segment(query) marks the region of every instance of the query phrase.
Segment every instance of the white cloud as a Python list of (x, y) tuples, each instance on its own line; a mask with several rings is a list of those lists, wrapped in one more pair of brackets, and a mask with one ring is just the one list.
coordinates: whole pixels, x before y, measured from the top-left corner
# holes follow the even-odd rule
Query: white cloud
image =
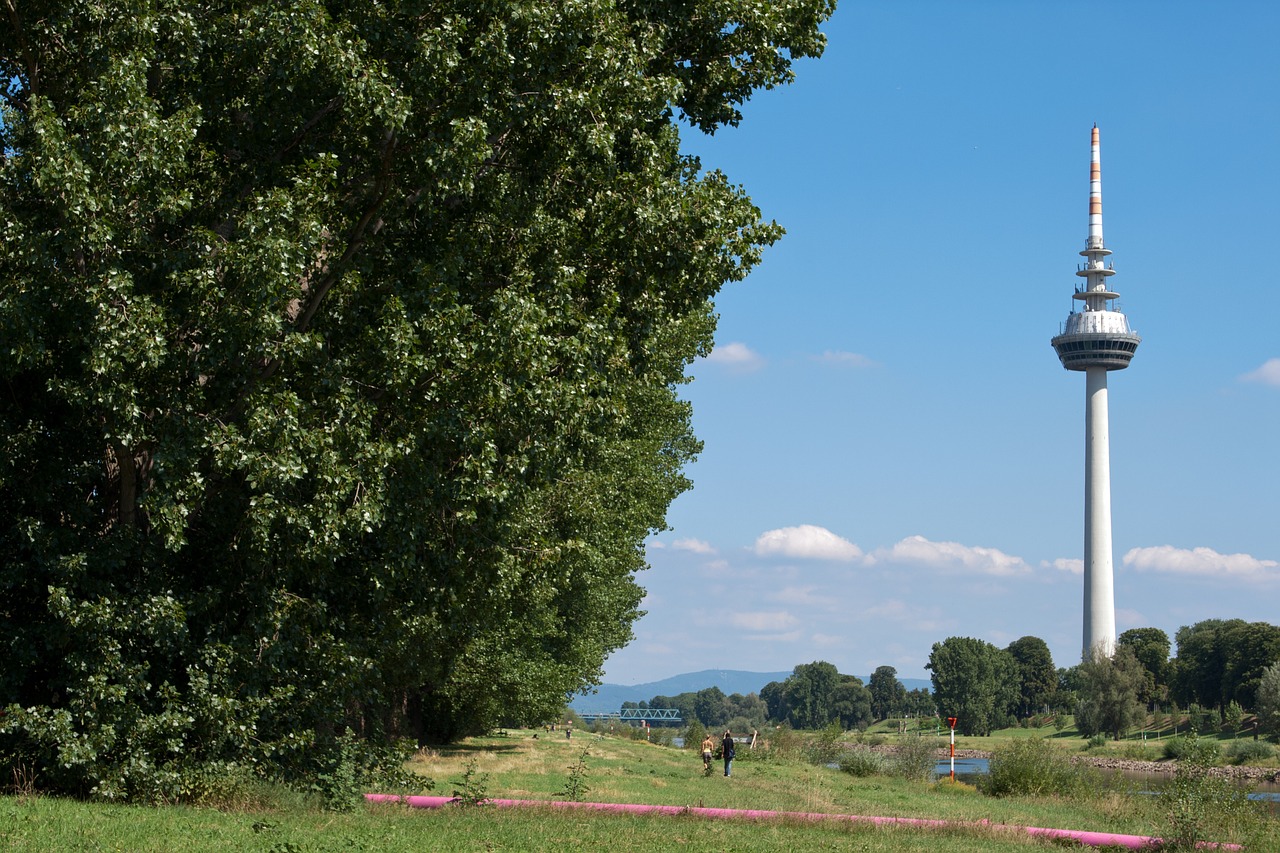
[(693, 538), (682, 538), (673, 541), (670, 546), (676, 550), (684, 550), (699, 554), (713, 554), (717, 551), (707, 542)]
[(773, 600), (787, 604), (805, 605), (809, 606), (829, 604), (831, 600), (829, 596), (816, 593), (814, 585), (801, 587), (787, 586), (771, 596)]
[(814, 634), (810, 637), (810, 642), (817, 647), (828, 647), (841, 646), (846, 644), (846, 638), (839, 636), (818, 633)]
[(1137, 570), (1189, 575), (1220, 576), (1224, 575), (1247, 580), (1260, 580), (1280, 577), (1280, 572), (1276, 571), (1280, 564), (1273, 560), (1259, 559), (1247, 554), (1237, 554), (1225, 555), (1208, 548), (1200, 547), (1189, 550), (1165, 545), (1132, 549), (1123, 557), (1123, 564)]
[(869, 565), (880, 562), (899, 563), (908, 563), (935, 569), (955, 569), (982, 574), (1005, 576), (1026, 573), (1031, 569), (1020, 557), (1008, 555), (996, 549), (977, 546), (969, 546), (953, 542), (933, 542), (917, 535), (903, 539), (890, 548), (881, 548), (866, 558)]
[(862, 610), (861, 617), (882, 620), (899, 626), (909, 625), (913, 631), (931, 632), (942, 630), (947, 624), (941, 609), (934, 606), (923, 607), (918, 605), (909, 605), (900, 599), (884, 599)]
[(864, 355), (852, 352), (827, 350), (818, 356), (813, 356), (814, 360), (829, 364), (853, 368), (862, 368), (874, 366), (876, 362)]
[(759, 557), (778, 555), (802, 559), (831, 560), (849, 562), (859, 559), (863, 553), (856, 545), (824, 528), (816, 525), (802, 525), (767, 531), (759, 536), (754, 545), (754, 551)]
[(750, 631), (782, 631), (790, 628), (798, 623), (797, 618), (789, 612), (783, 611), (774, 611), (770, 612), (743, 612), (730, 614), (730, 622), (733, 626)]
[(764, 358), (752, 350), (745, 344), (738, 342), (733, 342), (722, 345), (717, 345), (704, 360), (725, 366), (744, 372), (756, 370), (763, 366), (765, 362)]
[(1082, 575), (1084, 568), (1084, 560), (1077, 558), (1058, 558), (1051, 562), (1047, 561), (1042, 561), (1040, 565), (1044, 568), (1050, 568), (1071, 573), (1071, 574)]
[(1240, 376), (1241, 381), (1256, 382), (1280, 388), (1280, 358), (1271, 358), (1255, 370)]

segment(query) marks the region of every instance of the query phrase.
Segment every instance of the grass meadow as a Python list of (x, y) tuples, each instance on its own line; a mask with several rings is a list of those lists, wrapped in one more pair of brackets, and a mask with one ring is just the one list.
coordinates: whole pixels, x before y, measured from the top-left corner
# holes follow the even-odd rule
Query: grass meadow
[[(471, 794), (496, 798), (550, 800), (575, 798), (586, 801), (939, 819), (957, 822), (950, 828), (887, 827), (836, 821), (711, 819), (689, 815), (639, 816), (535, 807), (511, 809), (486, 805), (423, 810), (400, 805), (362, 803), (350, 812), (325, 811), (319, 800), (273, 787), (241, 793), (235, 801), (206, 806), (143, 807), (79, 802), (30, 794), (0, 798), (0, 850), (243, 850), (297, 853), (308, 851), (455, 850), (460, 851), (585, 850), (652, 850), (676, 845), (690, 850), (887, 851), (1020, 851), (1063, 847), (1004, 827), (1032, 826), (1163, 836), (1170, 832), (1170, 807), (1162, 798), (1134, 796), (1093, 784), (1086, 795), (995, 798), (964, 784), (907, 780), (890, 775), (859, 777), (805, 761), (801, 736), (791, 734), (786, 748), (775, 742), (754, 751), (739, 748), (732, 778), (724, 778), (718, 766), (706, 777), (697, 753), (612, 735), (576, 731), (572, 739), (539, 731), (519, 730), (416, 753), (408, 765), (436, 795)], [(1211, 812), (1203, 829), (1215, 840), (1240, 842), (1255, 850), (1280, 850), (1276, 819), (1216, 820)], [(963, 739), (957, 746), (984, 749), (998, 746), (1001, 738)], [(1051, 738), (1065, 751), (1076, 748), (1079, 739)], [(1035, 732), (1012, 730), (1010, 736), (1033, 736)]]

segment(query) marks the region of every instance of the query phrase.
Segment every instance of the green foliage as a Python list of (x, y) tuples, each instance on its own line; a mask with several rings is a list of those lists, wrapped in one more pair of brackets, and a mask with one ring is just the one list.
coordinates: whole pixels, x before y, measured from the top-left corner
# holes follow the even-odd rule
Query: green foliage
[(1211, 765), (1217, 763), (1221, 753), (1221, 749), (1217, 742), (1200, 738), (1195, 732), (1174, 737), (1164, 741), (1163, 749), (1165, 758), (1180, 761), (1189, 761), (1194, 767), (1203, 764)]
[(1246, 790), (1236, 786), (1228, 779), (1212, 776), (1209, 771), (1216, 761), (1218, 754), (1217, 744), (1199, 739), (1194, 733), (1184, 738), (1174, 738), (1184, 742), (1179, 750), (1178, 765), (1173, 784), (1165, 793), (1171, 830), (1164, 838), (1170, 849), (1189, 850), (1210, 839), (1215, 832), (1239, 823), (1251, 813)]
[(701, 744), (707, 733), (706, 729), (698, 720), (693, 720), (687, 726), (682, 733), (684, 749), (700, 753), (701, 751)]
[(807, 740), (805, 747), (805, 757), (810, 763), (823, 766), (837, 762), (845, 750), (845, 746), (843, 741), (844, 731), (839, 722), (833, 721)]
[(891, 763), (891, 768), (894, 775), (910, 780), (924, 781), (929, 779), (937, 762), (937, 754), (942, 742), (934, 738), (921, 736), (917, 732), (899, 738)]
[(1265, 732), (1280, 733), (1280, 660), (1263, 670), (1259, 680), (1259, 684), (1256, 696), (1256, 708), (1259, 727)]
[(1017, 667), (1018, 679), (1018, 694), (1016, 715), (1024, 718), (1046, 706), (1057, 687), (1057, 671), (1046, 643), (1038, 637), (1025, 636), (1010, 644), (1006, 650), (1013, 658)]
[(990, 761), (990, 773), (980, 782), (980, 789), (989, 795), (998, 797), (1054, 795), (1067, 796), (1080, 793), (1086, 788), (1085, 778), (1079, 770), (1070, 763), (1068, 757), (1042, 738), (1027, 738), (1010, 741), (995, 750)]
[(1169, 691), (1169, 678), (1173, 668), (1169, 660), (1170, 648), (1170, 641), (1167, 634), (1159, 628), (1136, 628), (1127, 630), (1118, 636), (1117, 645), (1129, 648), (1142, 666), (1145, 673), (1143, 686), (1139, 698), (1150, 707), (1164, 700)]
[(933, 645), (927, 669), (931, 670), (934, 695), (940, 714), (944, 717), (957, 717), (957, 730), (961, 735), (986, 736), (1005, 719), (1008, 709), (1016, 703), (1018, 685), (1017, 666), (1011, 654), (984, 641), (961, 637), (953, 637)]
[(589, 786), (586, 781), (587, 771), (586, 760), (589, 754), (589, 749), (584, 749), (574, 764), (569, 766), (568, 775), (565, 786), (555, 795), (572, 802), (580, 802), (589, 790)]
[(867, 777), (877, 775), (884, 775), (889, 770), (889, 761), (884, 755), (864, 746), (857, 746), (844, 752), (839, 758), (838, 765), (841, 771), (856, 777)]
[(870, 692), (857, 677), (839, 674), (833, 664), (823, 661), (796, 666), (791, 675), (782, 682), (771, 682), (761, 690), (760, 697), (766, 705), (769, 718), (799, 729), (818, 730), (836, 721), (845, 729), (863, 727), (870, 722), (872, 717)]
[(1254, 708), (1263, 671), (1280, 659), (1280, 627), (1264, 622), (1247, 623), (1240, 619), (1223, 620), (1211, 619), (1180, 628), (1175, 635), (1177, 650), (1174, 671), (1174, 692), (1176, 699), (1184, 704), (1196, 703), (1208, 708), (1223, 708), (1233, 699), (1246, 708)]
[(1082, 735), (1088, 737), (1097, 734), (1109, 734), (1117, 741), (1145, 718), (1145, 708), (1140, 699), (1146, 673), (1130, 648), (1120, 645), (1111, 657), (1098, 653), (1079, 665), (1079, 702), (1075, 712), (1076, 725)]
[(467, 764), (461, 779), (452, 781), (454, 786), (451, 795), (457, 804), (464, 807), (472, 807), (483, 805), (489, 798), (487, 789), (489, 780), (489, 773), (477, 773), (477, 760), (473, 757)]
[(905, 686), (898, 680), (896, 668), (889, 666), (879, 666), (871, 675), (867, 688), (871, 695), (871, 707), (873, 718), (879, 720), (887, 719), (890, 715), (901, 713), (905, 708), (907, 697)]
[(340, 800), (369, 765), (337, 733), (348, 731), (378, 748), (404, 735), (421, 744), (553, 716), (568, 696), (597, 682), (606, 656), (629, 641), (642, 596), (643, 545), (688, 483), (682, 470), (700, 449), (679, 391), (687, 365), (712, 347), (713, 298), (725, 283), (742, 280), (781, 233), (728, 178), (681, 154), (680, 120), (708, 132), (735, 122), (753, 90), (789, 82), (794, 58), (820, 55), (832, 0), (644, 2), (521, 0), (492, 4), (105, 3), (33, 6), (0, 29), (0, 278), (0, 428), (8, 448), (0, 462), (0, 637), (9, 653), (0, 672), (0, 768), (30, 767), (49, 790), (118, 800), (184, 800), (201, 784), (199, 768), (249, 768), (253, 775), (324, 787)]
[(1275, 756), (1275, 750), (1273, 746), (1265, 741), (1246, 740), (1235, 740), (1226, 750), (1226, 756), (1231, 763), (1239, 765), (1251, 762), (1267, 762)]

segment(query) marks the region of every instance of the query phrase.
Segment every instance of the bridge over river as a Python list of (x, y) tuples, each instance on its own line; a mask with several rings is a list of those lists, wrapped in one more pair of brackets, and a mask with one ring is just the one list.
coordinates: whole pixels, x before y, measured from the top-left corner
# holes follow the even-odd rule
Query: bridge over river
[(589, 723), (601, 720), (615, 721), (632, 723), (647, 722), (683, 722), (679, 709), (671, 708), (623, 708), (615, 711), (595, 711), (577, 712), (580, 718)]

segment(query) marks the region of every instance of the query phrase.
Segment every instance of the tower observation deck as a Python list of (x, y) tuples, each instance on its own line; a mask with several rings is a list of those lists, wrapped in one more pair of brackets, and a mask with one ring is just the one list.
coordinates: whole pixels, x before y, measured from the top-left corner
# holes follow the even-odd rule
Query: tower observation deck
[(1092, 366), (1114, 371), (1128, 367), (1142, 338), (1130, 329), (1126, 316), (1113, 307), (1120, 294), (1109, 289), (1106, 281), (1115, 273), (1114, 266), (1106, 266), (1105, 258), (1113, 253), (1104, 246), (1102, 228), (1100, 165), (1098, 128), (1092, 130), (1092, 147), (1090, 191), (1089, 233), (1085, 248), (1079, 253), (1086, 258), (1075, 274), (1085, 279), (1082, 287), (1077, 287), (1072, 299), (1082, 302), (1081, 310), (1072, 310), (1060, 331), (1051, 341), (1064, 368), (1083, 372)]

